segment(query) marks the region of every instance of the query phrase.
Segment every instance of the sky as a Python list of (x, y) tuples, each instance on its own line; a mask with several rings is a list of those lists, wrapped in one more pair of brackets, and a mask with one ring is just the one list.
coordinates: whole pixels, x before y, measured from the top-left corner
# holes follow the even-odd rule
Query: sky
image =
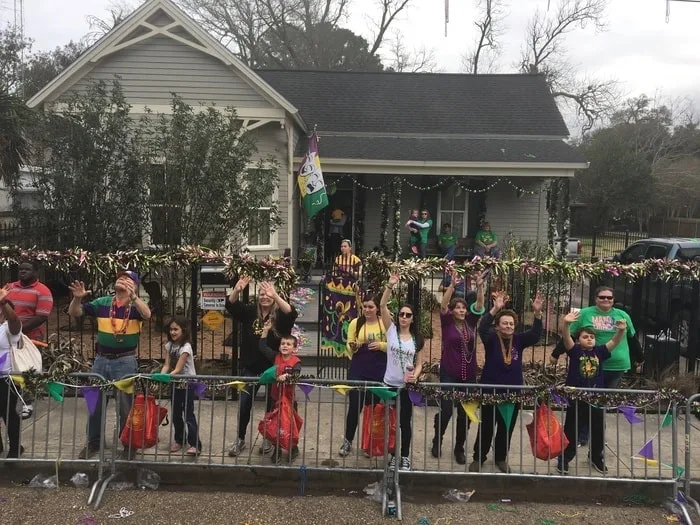
[[(666, 0), (610, 0), (607, 12), (607, 30), (599, 33), (590, 27), (572, 32), (566, 38), (569, 61), (580, 75), (588, 78), (617, 79), (625, 96), (635, 96), (642, 93), (662, 99), (690, 99), (700, 115), (700, 3), (671, 2), (669, 22), (666, 22)], [(413, 0), (413, 7), (401, 17), (395, 27), (401, 31), (409, 48), (425, 46), (434, 50), (439, 70), (446, 72), (460, 72), (463, 55), (475, 38), (476, 0), (450, 0), (450, 20), (445, 37), (444, 0)], [(105, 17), (112, 0), (24, 0), (25, 34), (35, 40), (34, 50), (48, 49), (82, 37), (89, 29), (86, 18), (89, 14)], [(546, 10), (549, 2), (552, 10), (558, 0), (507, 0), (501, 55), (497, 72), (515, 72), (528, 20), (536, 9)], [(373, 7), (377, 0), (352, 0), (351, 15), (345, 25), (357, 33), (369, 35), (371, 14), (378, 11)], [(15, 0), (0, 0), (0, 22), (12, 21)]]

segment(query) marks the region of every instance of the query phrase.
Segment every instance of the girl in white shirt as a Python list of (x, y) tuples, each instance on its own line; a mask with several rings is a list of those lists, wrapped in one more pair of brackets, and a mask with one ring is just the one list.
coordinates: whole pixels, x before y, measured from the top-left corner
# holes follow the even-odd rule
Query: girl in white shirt
[(398, 275), (392, 274), (386, 286), (380, 302), (380, 306), (382, 321), (387, 328), (387, 364), (384, 381), (389, 386), (400, 389), (398, 400), (400, 404), (400, 415), (401, 445), (399, 469), (410, 470), (410, 461), (409, 456), (412, 433), (411, 421), (412, 417), (412, 404), (406, 388), (406, 383), (415, 383), (420, 375), (422, 368), (422, 362), (420, 354), (424, 344), (424, 338), (419, 334), (418, 323), (413, 306), (406, 304), (399, 307), (398, 314), (398, 326), (393, 322), (392, 317), (387, 305), (392, 291), (399, 282)]

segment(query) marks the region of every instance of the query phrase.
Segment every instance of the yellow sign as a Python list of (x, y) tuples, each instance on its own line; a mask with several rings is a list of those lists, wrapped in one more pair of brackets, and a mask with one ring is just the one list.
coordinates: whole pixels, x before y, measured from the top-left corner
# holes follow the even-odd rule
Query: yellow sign
[(214, 310), (209, 310), (202, 318), (203, 323), (211, 330), (215, 331), (221, 326), (224, 321), (224, 317), (222, 313)]

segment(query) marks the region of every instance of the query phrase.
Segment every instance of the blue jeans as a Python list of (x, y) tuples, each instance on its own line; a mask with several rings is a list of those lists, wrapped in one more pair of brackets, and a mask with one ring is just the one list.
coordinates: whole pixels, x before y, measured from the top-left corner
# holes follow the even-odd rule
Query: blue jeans
[[(125, 376), (137, 373), (138, 364), (135, 356), (127, 356), (114, 359), (108, 359), (100, 355), (96, 355), (91, 372), (100, 375), (109, 381), (115, 381), (121, 379)], [(97, 405), (94, 412), (88, 419), (87, 437), (89, 445), (99, 446), (101, 440), (103, 429), (102, 398), (103, 392), (100, 391)], [(127, 417), (132, 405), (133, 395), (127, 394), (115, 388), (117, 404), (117, 412), (119, 424), (119, 434), (124, 427)]]
[(484, 246), (478, 245), (474, 245), (474, 254), (483, 257), (487, 255), (500, 260), (501, 256), (501, 252), (499, 248), (495, 247), (491, 248), (490, 252), (487, 254)]
[(444, 255), (444, 258), (450, 261), (454, 260), (455, 254), (456, 245), (452, 245), (452, 246), (445, 248), (441, 249)]
[(427, 243), (419, 242), (419, 246), (418, 244), (420, 254), (420, 258), (426, 258), (427, 256)]
[[(255, 385), (247, 385), (246, 389), (241, 391), (239, 395), (238, 437), (244, 442), (248, 425), (250, 421), (254, 398), (261, 386), (259, 383)], [(266, 388), (266, 413), (272, 409), (273, 401), (270, 395), (270, 384)], [(261, 374), (244, 367), (241, 373), (243, 377), (251, 377), (258, 376)]]

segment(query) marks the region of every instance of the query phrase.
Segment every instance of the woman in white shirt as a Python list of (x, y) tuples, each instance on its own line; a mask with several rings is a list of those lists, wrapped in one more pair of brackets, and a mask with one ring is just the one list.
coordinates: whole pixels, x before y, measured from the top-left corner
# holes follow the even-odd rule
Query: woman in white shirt
[[(12, 303), (7, 300), (8, 288), (0, 288), (0, 375), (5, 375), (0, 380), (0, 416), (4, 421), (7, 428), (9, 443), (7, 458), (19, 458), (24, 451), (20, 444), (20, 420), (16, 410), (18, 398), (15, 386), (11, 384), (11, 379), (7, 376), (12, 370), (12, 346), (16, 347), (21, 337), (21, 322), (14, 311)], [(0, 451), (3, 444), (0, 441)]]
[[(413, 306), (404, 303), (398, 310), (398, 326), (393, 322), (391, 314), (388, 308), (388, 303), (392, 291), (400, 281), (398, 275), (392, 273), (386, 286), (380, 302), (380, 306), (382, 321), (387, 328), (387, 365), (384, 380), (385, 385), (401, 389), (397, 400), (400, 404), (400, 414), (401, 446), (399, 468), (403, 470), (410, 470), (410, 461), (409, 456), (412, 433), (411, 421), (412, 417), (412, 404), (406, 388), (406, 383), (415, 383), (421, 374), (422, 364), (420, 353), (424, 344), (424, 338), (419, 334), (418, 323)], [(396, 460), (394, 456), (392, 463)]]

